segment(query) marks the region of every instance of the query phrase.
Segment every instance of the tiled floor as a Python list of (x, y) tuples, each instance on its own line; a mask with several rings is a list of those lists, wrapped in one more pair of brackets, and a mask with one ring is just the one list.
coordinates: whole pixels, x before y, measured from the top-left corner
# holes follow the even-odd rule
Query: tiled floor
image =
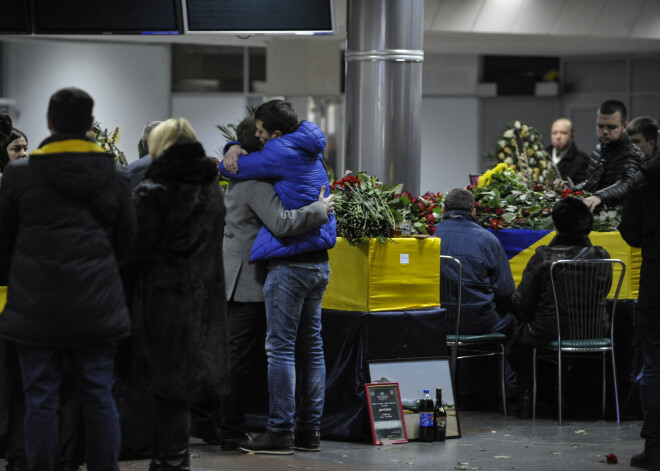
[[(522, 420), (489, 412), (462, 412), (460, 416), (462, 438), (432, 444), (413, 442), (389, 446), (374, 446), (370, 444), (322, 440), (322, 453), (308, 453), (300, 452), (287, 456), (247, 455), (241, 452), (222, 452), (219, 447), (206, 445), (195, 439), (191, 448), (193, 470), (247, 471), (252, 470), (309, 470), (318, 471), (341, 470), (475, 470), (508, 471), (513, 470), (556, 471), (623, 470), (629, 468), (630, 457), (642, 450), (643, 442), (639, 435), (642, 421), (627, 421), (619, 428), (614, 421), (578, 421), (566, 420), (561, 428), (553, 419)], [(148, 460), (121, 462), (121, 470), (147, 470)], [(613, 468), (605, 460), (605, 456), (612, 453), (618, 457), (619, 463)]]

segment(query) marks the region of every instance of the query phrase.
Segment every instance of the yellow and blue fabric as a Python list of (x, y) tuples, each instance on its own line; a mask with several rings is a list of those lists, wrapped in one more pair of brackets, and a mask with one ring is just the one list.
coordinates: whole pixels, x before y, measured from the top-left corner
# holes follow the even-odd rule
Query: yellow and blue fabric
[(440, 256), (440, 238), (417, 239), (413, 238), (395, 238), (382, 243), (375, 238), (351, 247), (345, 238), (338, 237), (335, 247), (328, 252), (331, 272), (330, 280), (323, 298), (322, 308), (346, 311), (377, 312), (426, 308), (439, 306)]
[[(520, 282), (523, 271), (529, 260), (535, 252), (537, 247), (548, 244), (556, 234), (554, 231), (545, 231), (518, 229), (510, 229), (495, 231), (491, 230), (502, 244), (508, 257), (514, 279), (517, 286)], [(593, 245), (605, 247), (611, 258), (620, 259), (625, 263), (626, 271), (620, 294), (618, 299), (637, 299), (639, 287), (639, 276), (641, 265), (641, 249), (631, 247), (626, 243), (618, 232), (591, 232), (588, 237)]]

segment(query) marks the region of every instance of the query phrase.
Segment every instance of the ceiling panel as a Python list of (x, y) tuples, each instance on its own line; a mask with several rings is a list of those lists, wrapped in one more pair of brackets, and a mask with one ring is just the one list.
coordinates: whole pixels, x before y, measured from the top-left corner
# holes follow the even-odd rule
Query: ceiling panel
[[(645, 0), (626, 0), (625, 7), (620, 0), (608, 0), (601, 12), (591, 32), (593, 36), (618, 37), (631, 37), (636, 21), (639, 17), (644, 1)], [(658, 16), (657, 11), (651, 16)]]
[[(564, 3), (562, 8), (551, 30), (551, 34), (574, 36), (589, 36), (595, 24), (606, 4), (603, 0), (571, 0)], [(625, 8), (622, 2), (620, 8)]]
[(519, 34), (549, 34), (563, 6), (566, 1), (562, 0), (545, 1), (531, 0), (526, 0), (522, 6), (518, 15), (512, 27), (511, 32)]
[(660, 1), (656, 0), (646, 0), (640, 11), (640, 13), (632, 30), (631, 37), (636, 38), (660, 39)]
[(472, 31), (479, 33), (509, 33), (512, 29), (517, 17), (521, 10), (525, 0), (487, 0), (480, 11)]
[(480, 10), (485, 2), (485, 0), (437, 0), (439, 4), (431, 29), (436, 31), (457, 32), (471, 32)]

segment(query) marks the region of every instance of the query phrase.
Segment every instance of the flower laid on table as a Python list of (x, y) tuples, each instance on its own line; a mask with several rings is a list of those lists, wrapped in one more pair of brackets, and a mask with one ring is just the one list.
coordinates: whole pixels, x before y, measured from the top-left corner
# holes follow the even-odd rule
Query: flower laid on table
[[(483, 227), (489, 227), (495, 230), (511, 228), (541, 230), (553, 230), (554, 226), (551, 216), (552, 209), (557, 200), (568, 197), (585, 198), (584, 192), (565, 189), (560, 192), (552, 190), (547, 186), (536, 183), (530, 190), (519, 178), (519, 174), (511, 169), (505, 163), (500, 163), (493, 169), (487, 171), (479, 177), (478, 185), (470, 185), (466, 188), (471, 190), (475, 196), (476, 218)], [(594, 215), (594, 222), (593, 231), (604, 232), (616, 231), (621, 217), (621, 207), (610, 210), (606, 210)]]
[(555, 171), (550, 163), (550, 158), (544, 147), (540, 133), (534, 128), (518, 121), (508, 124), (504, 132), (497, 142), (494, 154), (489, 154), (489, 157), (495, 161), (509, 165), (512, 170), (520, 170), (518, 162), (518, 146), (516, 142), (516, 134), (519, 135), (531, 174), (531, 179), (530, 184), (535, 183), (545, 184), (556, 179)]
[(411, 234), (433, 235), (436, 229), (435, 224), (441, 218), (444, 199), (442, 193), (436, 193), (428, 192), (421, 196), (417, 197), (412, 196), (409, 192), (405, 191), (395, 195), (388, 203), (395, 211), (394, 215), (397, 223), (401, 222), (405, 219), (411, 221)]
[(127, 161), (123, 152), (117, 148), (116, 143), (119, 138), (119, 132), (118, 127), (113, 130), (115, 131), (109, 132), (106, 128), (102, 128), (99, 122), (93, 121), (92, 132), (97, 143), (100, 146), (109, 152), (114, 154), (115, 160), (123, 166), (127, 166)]
[(400, 192), (401, 185), (389, 189), (374, 177), (361, 172), (354, 175), (349, 175), (331, 183), (331, 190), (334, 195), (335, 207), (334, 211), (337, 223), (337, 235), (346, 238), (350, 245), (355, 245), (370, 238), (375, 238), (383, 242), (390, 238), (395, 228), (395, 218), (390, 207), (387, 202), (396, 192)]

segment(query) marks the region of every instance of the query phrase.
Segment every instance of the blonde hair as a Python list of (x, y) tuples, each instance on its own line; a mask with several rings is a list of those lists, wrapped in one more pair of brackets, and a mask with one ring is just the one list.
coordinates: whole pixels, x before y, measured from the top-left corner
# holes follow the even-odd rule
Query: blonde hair
[(196, 133), (188, 121), (184, 118), (172, 118), (160, 124), (153, 129), (149, 135), (149, 147), (151, 158), (155, 159), (165, 150), (175, 144), (191, 143), (197, 140)]

